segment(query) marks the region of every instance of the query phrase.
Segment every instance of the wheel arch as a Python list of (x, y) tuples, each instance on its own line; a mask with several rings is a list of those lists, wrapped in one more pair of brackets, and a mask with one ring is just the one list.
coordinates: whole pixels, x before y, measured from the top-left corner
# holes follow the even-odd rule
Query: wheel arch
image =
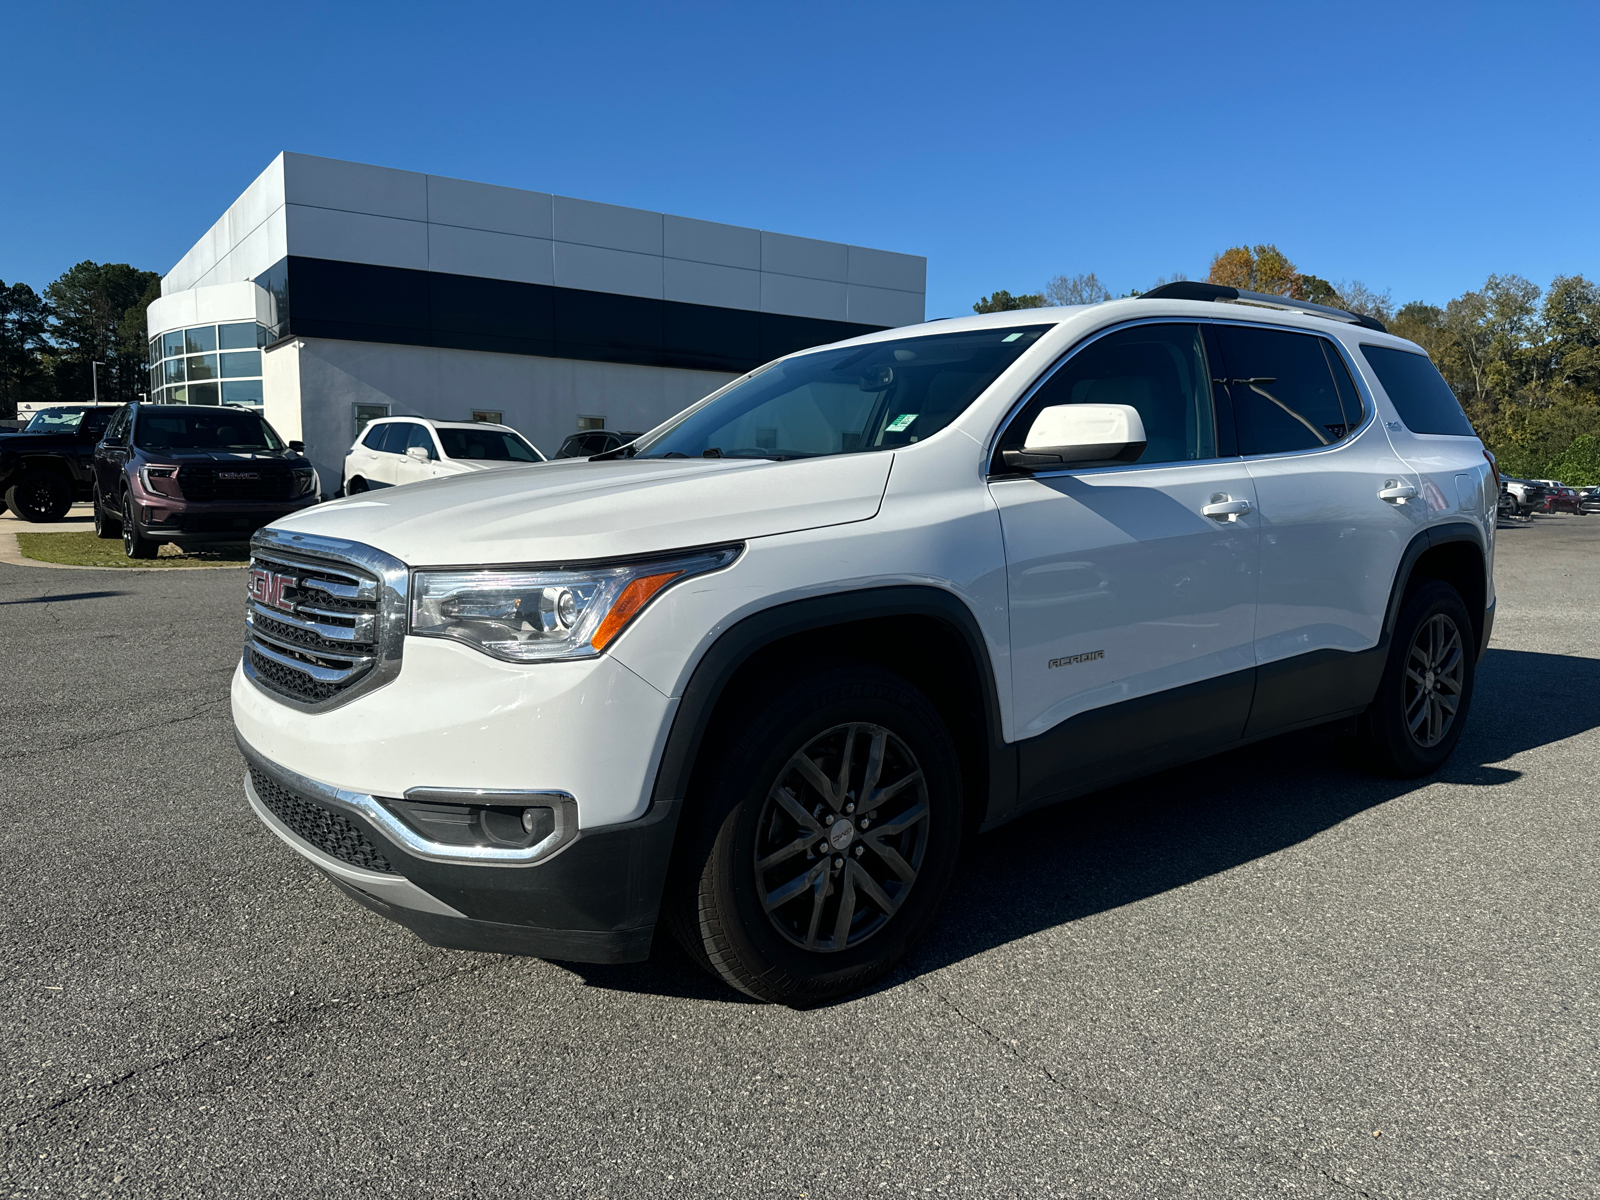
[(1488, 605), (1488, 560), (1481, 531), (1470, 522), (1447, 522), (1421, 531), (1411, 540), (1403, 556), (1391, 594), (1383, 632), (1385, 643), (1391, 636), (1401, 608), (1408, 597), (1427, 581), (1438, 580), (1448, 583), (1460, 593), (1468, 609), (1479, 657), (1487, 647), (1492, 621)]
[(952, 593), (924, 584), (864, 589), (788, 602), (750, 615), (727, 629), (702, 656), (685, 687), (663, 750), (652, 793), (652, 806), (688, 801), (700, 751), (735, 711), (759, 692), (759, 680), (782, 665), (826, 655), (869, 662), (901, 674), (926, 694), (944, 717), (961, 760), (968, 819), (976, 826), (994, 802), (1015, 796), (1015, 751), (1001, 740), (999, 695), (992, 663), (978, 622), (966, 604)]

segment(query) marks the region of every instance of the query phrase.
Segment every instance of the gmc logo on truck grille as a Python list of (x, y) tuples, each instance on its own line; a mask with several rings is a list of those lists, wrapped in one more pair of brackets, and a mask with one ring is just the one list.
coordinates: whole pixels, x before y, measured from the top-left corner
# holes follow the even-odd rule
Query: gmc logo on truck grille
[(259, 472), (228, 471), (219, 471), (215, 474), (217, 479), (234, 481), (241, 480), (257, 480), (261, 477)]
[(294, 612), (294, 604), (284, 598), (284, 588), (294, 586), (296, 582), (295, 576), (278, 574), (261, 568), (252, 568), (249, 573), (248, 592), (251, 597), (261, 604), (287, 612)]

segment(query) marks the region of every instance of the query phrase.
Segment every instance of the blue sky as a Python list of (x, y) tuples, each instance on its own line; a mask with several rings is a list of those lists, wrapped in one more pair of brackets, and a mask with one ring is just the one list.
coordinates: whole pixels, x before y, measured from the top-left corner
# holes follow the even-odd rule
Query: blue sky
[(8, 152), (0, 180), (0, 279), (43, 285), (81, 258), (167, 270), (279, 150), (287, 149), (534, 189), (926, 255), (930, 317), (965, 312), (981, 292), (1035, 290), (1055, 274), (1094, 271), (1116, 292), (1180, 271), (1202, 278), (1212, 253), (1237, 242), (1275, 241), (1304, 270), (1439, 303), (1501, 271), (1547, 283), (1556, 273), (1600, 274), (1599, 11), (1594, 5), (1504, 4), (607, 5), (579, 5), (26, 5), (7, 10)]

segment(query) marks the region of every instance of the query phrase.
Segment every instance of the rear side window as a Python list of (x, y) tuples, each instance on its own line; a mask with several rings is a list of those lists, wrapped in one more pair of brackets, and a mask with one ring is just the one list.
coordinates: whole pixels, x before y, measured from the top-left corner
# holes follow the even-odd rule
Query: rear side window
[(1466, 436), (1477, 436), (1456, 396), (1426, 355), (1385, 347), (1362, 344), (1361, 350), (1408, 429), (1415, 433)]
[(1361, 423), (1361, 412), (1346, 372), (1342, 389), (1329, 355), (1342, 373), (1343, 363), (1321, 337), (1290, 331), (1219, 324), (1217, 330), (1238, 432), (1240, 454), (1248, 456), (1313, 449), (1338, 443)]
[[(1210, 375), (1198, 326), (1172, 322), (1122, 328), (1077, 350), (1043, 385), (1003, 435), (998, 452), (1021, 447), (1039, 412), (1050, 406), (1082, 403), (1131, 405), (1139, 412), (1148, 443), (1138, 463), (1180, 462), (1208, 459), (1218, 456)], [(997, 452), (996, 463), (1004, 463)]]

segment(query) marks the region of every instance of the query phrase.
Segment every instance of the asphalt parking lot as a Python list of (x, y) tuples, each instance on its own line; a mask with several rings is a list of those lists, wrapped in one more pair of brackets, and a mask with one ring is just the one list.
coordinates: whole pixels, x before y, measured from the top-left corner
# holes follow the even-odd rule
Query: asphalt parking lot
[(930, 936), (907, 966), (872, 993), (805, 1013), (742, 1002), (665, 947), (638, 967), (585, 968), (435, 949), (348, 902), (258, 824), (243, 800), (225, 693), (241, 640), (242, 574), (63, 571), (0, 565), (0, 1072), (0, 1195), (593, 1196), (1575, 1197), (1600, 1195), (1600, 819), (1600, 518), (1543, 517), (1501, 531), (1500, 613), (1465, 739), (1441, 776), (1418, 784), (1371, 779), (1347, 766), (1327, 732), (1296, 734), (1103, 794), (1091, 811), (1039, 813), (980, 840)]

